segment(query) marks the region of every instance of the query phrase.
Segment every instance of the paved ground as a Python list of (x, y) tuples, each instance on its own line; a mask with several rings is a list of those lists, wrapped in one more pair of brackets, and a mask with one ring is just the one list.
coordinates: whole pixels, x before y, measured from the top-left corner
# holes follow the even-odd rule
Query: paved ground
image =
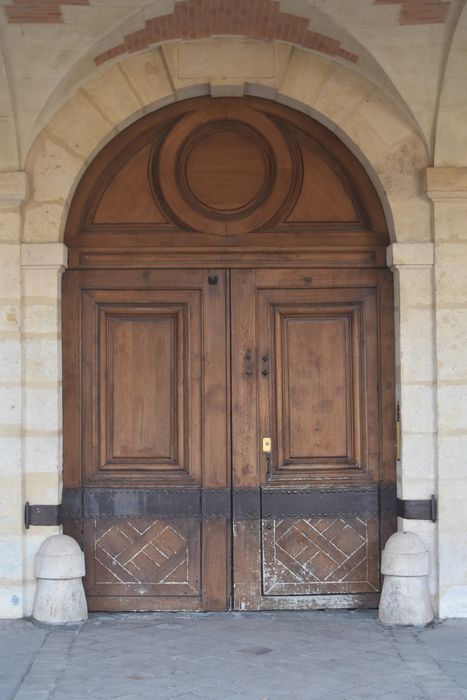
[(195, 700), (341, 700), (428, 698), (434, 700), (467, 699), (467, 620), (451, 620), (423, 629), (382, 627), (373, 611), (200, 614), (163, 613), (153, 614), (92, 615), (89, 621), (79, 626), (48, 629), (25, 620), (0, 622), (0, 700), (71, 700), (100, 699)]

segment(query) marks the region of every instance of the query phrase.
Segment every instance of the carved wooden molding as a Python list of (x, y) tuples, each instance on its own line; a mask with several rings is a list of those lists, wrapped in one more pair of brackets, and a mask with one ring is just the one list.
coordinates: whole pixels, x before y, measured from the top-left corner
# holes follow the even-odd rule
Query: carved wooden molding
[[(192, 259), (221, 251), (224, 256), (230, 251), (244, 255), (253, 250), (271, 253), (325, 249), (351, 250), (366, 258), (369, 266), (376, 264), (374, 247), (389, 243), (384, 216), (378, 197), (362, 166), (340, 141), (323, 126), (287, 107), (257, 98), (213, 98), (205, 97), (181, 102), (144, 117), (119, 135), (102, 150), (85, 173), (71, 205), (65, 240), (73, 248), (84, 250), (92, 257), (94, 252), (126, 251), (133, 261), (138, 250), (147, 254), (186, 251)], [(85, 261), (72, 255), (72, 265), (87, 266)]]

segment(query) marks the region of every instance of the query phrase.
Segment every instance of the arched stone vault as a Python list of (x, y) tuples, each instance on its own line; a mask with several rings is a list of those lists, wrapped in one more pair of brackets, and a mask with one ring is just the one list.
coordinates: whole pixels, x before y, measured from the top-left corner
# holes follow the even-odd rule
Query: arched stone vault
[(0, 40), (0, 141), (1, 145), (0, 162), (0, 171), (8, 171), (19, 169), (18, 147), (15, 118), (14, 110), (7, 66)]
[[(68, 203), (82, 172), (102, 146), (121, 130), (147, 112), (174, 101), (200, 94), (223, 95), (253, 94), (283, 102), (313, 116), (338, 134), (365, 164), (384, 202), (393, 241), (425, 241), (430, 239), (430, 204), (424, 193), (424, 171), (429, 163), (429, 157), (422, 137), (411, 119), (401, 112), (391, 99), (364, 77), (330, 59), (284, 44), (225, 39), (194, 44), (173, 43), (125, 58), (103, 69), (83, 84), (55, 114), (37, 137), (27, 157), (26, 170), (30, 177), (31, 195), (24, 209), (24, 242), (62, 241)], [(231, 68), (239, 61), (241, 70)]]
[(435, 166), (467, 167), (467, 5), (464, 6), (454, 32), (446, 65), (443, 84), (439, 103), (436, 133), (434, 160)]

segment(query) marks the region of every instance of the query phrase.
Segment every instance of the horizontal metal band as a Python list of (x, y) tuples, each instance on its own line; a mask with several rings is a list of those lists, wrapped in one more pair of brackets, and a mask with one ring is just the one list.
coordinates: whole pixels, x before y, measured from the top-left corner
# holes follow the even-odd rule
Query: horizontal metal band
[(433, 522), (437, 522), (437, 502), (436, 498), (433, 494), (430, 499), (411, 500), (409, 499), (397, 499), (397, 515), (402, 518), (406, 519), (423, 520), (428, 520)]
[(262, 490), (262, 518), (295, 517), (354, 515), (378, 515), (379, 509), (378, 487), (373, 485), (368, 487), (305, 489), (278, 489)]
[(61, 510), (62, 518), (67, 519), (81, 519), (83, 512), (83, 496), (84, 490), (81, 488), (63, 488)]
[(194, 518), (199, 517), (201, 510), (201, 493), (199, 488), (139, 489), (135, 488), (115, 489), (97, 488), (99, 489), (84, 489), (83, 500), (83, 518), (120, 518), (139, 517), (149, 515), (161, 518)]
[(231, 489), (203, 489), (192, 487), (190, 488), (116, 489), (103, 488), (63, 489), (62, 515), (64, 519), (141, 517), (148, 515), (164, 518), (231, 518)]
[(24, 522), (26, 530), (31, 526), (56, 526), (61, 524), (61, 505), (32, 505), (26, 501), (24, 511)]
[(257, 519), (261, 518), (261, 492), (259, 488), (241, 488), (233, 490), (233, 515), (235, 519), (240, 519), (244, 520)]
[(231, 506), (232, 494), (231, 489), (205, 489), (201, 491), (201, 499), (202, 517), (210, 519), (229, 519), (231, 516)]
[[(122, 489), (104, 488), (63, 489), (62, 519), (101, 518), (126, 518), (152, 516), (158, 518), (228, 519), (232, 518), (244, 520), (266, 518), (361, 515), (378, 515), (380, 508), (378, 486), (355, 487), (292, 489), (273, 488), (203, 489), (198, 487), (180, 488), (126, 488)], [(381, 511), (386, 510), (391, 501), (385, 497), (385, 506), (381, 505)]]
[(383, 484), (379, 486), (380, 500), (380, 510), (381, 514), (390, 514), (395, 516), (397, 509), (397, 488), (395, 484)]

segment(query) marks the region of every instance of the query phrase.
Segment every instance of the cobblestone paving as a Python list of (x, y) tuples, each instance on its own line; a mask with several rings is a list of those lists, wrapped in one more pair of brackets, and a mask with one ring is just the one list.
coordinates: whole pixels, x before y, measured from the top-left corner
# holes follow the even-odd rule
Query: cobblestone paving
[(0, 700), (83, 700), (87, 699), (210, 700), (354, 700), (407, 699), (454, 700), (467, 698), (467, 620), (450, 620), (425, 629), (382, 627), (373, 611), (195, 614), (170, 613), (110, 615), (93, 615), (83, 625), (49, 629), (25, 620), (0, 622)]

